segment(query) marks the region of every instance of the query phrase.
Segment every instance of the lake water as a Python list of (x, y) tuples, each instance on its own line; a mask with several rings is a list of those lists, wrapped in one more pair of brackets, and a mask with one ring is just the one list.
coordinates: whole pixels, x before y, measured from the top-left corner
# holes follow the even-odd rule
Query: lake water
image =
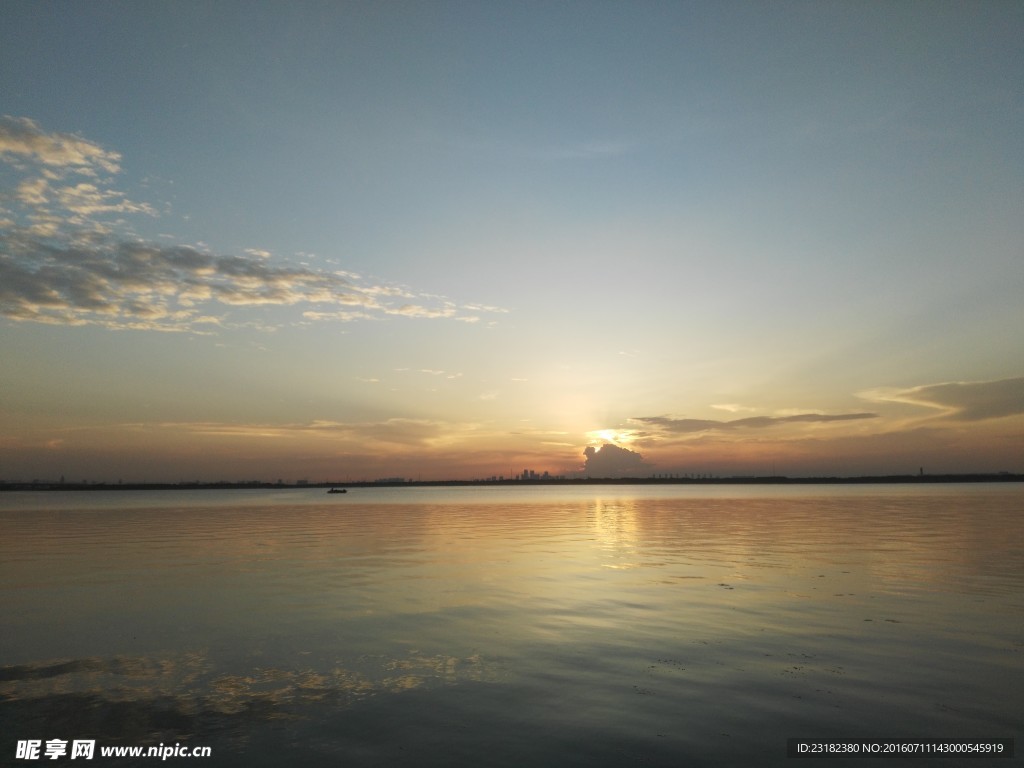
[[(627, 486), (356, 489), (330, 497), (323, 490), (0, 493), (0, 764), (14, 764), (18, 739), (93, 739), (99, 745), (210, 745), (207, 759), (170, 758), (166, 763), (217, 766), (649, 766), (786, 765), (786, 739), (1016, 739), (1020, 755), (1024, 708), (1024, 486), (1009, 484), (833, 486)], [(91, 765), (153, 765), (151, 760), (99, 759)], [(943, 759), (940, 765), (978, 765), (977, 759)]]

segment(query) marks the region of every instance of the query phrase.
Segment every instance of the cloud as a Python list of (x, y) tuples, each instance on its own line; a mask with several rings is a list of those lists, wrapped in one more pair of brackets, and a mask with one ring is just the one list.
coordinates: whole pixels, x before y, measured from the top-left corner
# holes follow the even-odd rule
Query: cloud
[(589, 445), (583, 452), (586, 458), (584, 472), (586, 476), (596, 478), (633, 477), (649, 473), (651, 466), (644, 462), (641, 454), (607, 442), (598, 448)]
[(362, 320), (366, 320), (379, 319), (374, 315), (368, 312), (352, 311), (343, 311), (326, 312), (318, 311), (309, 311), (303, 312), (303, 317), (314, 322), (326, 321), (347, 322), (352, 322)]
[(873, 390), (861, 393), (865, 399), (884, 402), (897, 402), (941, 410), (944, 416), (963, 421), (978, 421), (1024, 414), (1024, 377), (1019, 377), (991, 381), (971, 382), (950, 382), (925, 385), (903, 390)]
[(237, 425), (214, 423), (184, 424), (168, 424), (163, 426), (173, 429), (184, 429), (194, 433), (242, 436), (259, 435), (277, 437), (306, 438), (317, 436), (336, 442), (349, 443), (352, 449), (371, 450), (401, 446), (409, 448), (425, 449), (443, 446), (456, 442), (476, 432), (477, 424), (441, 421), (437, 420), (396, 417), (380, 421), (356, 422), (342, 422), (327, 420), (316, 420), (305, 423), (266, 425), (253, 424)]
[(751, 412), (757, 409), (747, 406), (743, 406), (739, 404), (727, 403), (729, 404), (712, 404), (711, 407), (717, 410), (724, 410), (731, 413)]
[[(80, 183), (73, 186), (64, 186), (54, 191), (54, 197), (59, 205), (79, 217), (89, 217), (106, 213), (146, 213), (155, 215), (152, 207), (144, 203), (137, 203), (126, 199), (121, 193), (111, 190), (104, 190), (91, 183)], [(44, 202), (46, 197), (38, 195)]]
[(663, 416), (647, 417), (634, 417), (631, 421), (639, 422), (660, 433), (675, 434), (690, 434), (715, 430), (726, 431), (741, 429), (760, 429), (783, 424), (804, 423), (824, 423), (878, 418), (876, 413), (856, 413), (831, 415), (810, 413), (776, 417), (750, 417), (727, 421), (699, 419), (677, 419)]
[(432, 308), (414, 304), (404, 304), (396, 308), (391, 308), (387, 310), (387, 314), (399, 315), (409, 317), (448, 318), (455, 317), (457, 310), (454, 304), (448, 303), (439, 308)]
[(231, 312), (247, 309), (308, 305), (300, 317), (309, 322), (349, 322), (391, 316), (478, 322), (480, 313), (498, 310), (478, 304), (461, 306), (443, 297), (416, 293), (399, 286), (374, 284), (344, 270), (333, 271), (274, 263), (269, 252), (252, 247), (239, 254), (216, 254), (201, 246), (146, 241), (134, 235), (125, 220), (134, 215), (156, 216), (153, 206), (133, 201), (113, 187), (114, 176), (120, 171), (120, 155), (78, 136), (44, 131), (29, 118), (4, 117), (0, 119), (0, 182), (13, 175), (10, 193), (0, 196), (0, 315), (14, 320), (69, 325), (91, 324), (118, 329), (205, 332), (214, 327), (276, 327), (270, 322), (235, 322)]
[(36, 122), (28, 118), (4, 116), (0, 118), (0, 157), (7, 156), (29, 160), (56, 168), (70, 168), (85, 175), (94, 175), (99, 171), (113, 174), (119, 172), (120, 154), (104, 149), (95, 143), (71, 134), (43, 132)]
[(357, 319), (388, 310), (387, 306), (340, 275), (301, 268), (271, 266), (263, 259), (235, 256), (219, 256), (188, 246), (168, 246), (98, 237), (89, 244), (52, 244), (18, 233), (7, 233), (3, 240), (6, 250), (0, 254), (0, 314), (13, 319), (66, 324), (98, 324), (114, 328), (147, 328), (161, 330), (196, 330), (196, 325), (211, 322), (205, 310), (211, 306), (236, 307), (307, 304), (355, 306), (360, 311), (306, 312), (308, 319)]

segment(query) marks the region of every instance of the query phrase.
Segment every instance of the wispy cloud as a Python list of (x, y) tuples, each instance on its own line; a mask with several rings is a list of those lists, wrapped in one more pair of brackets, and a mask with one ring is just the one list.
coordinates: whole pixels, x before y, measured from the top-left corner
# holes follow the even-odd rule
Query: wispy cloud
[(756, 410), (755, 408), (738, 404), (729, 403), (725, 404), (713, 404), (709, 407), (719, 410), (723, 410), (732, 413), (752, 412)]
[(417, 304), (406, 303), (398, 307), (389, 308), (385, 310), (387, 314), (398, 315), (408, 317), (445, 318), (451, 318), (456, 316), (458, 312), (457, 307), (453, 304), (446, 302), (442, 307), (429, 307)]
[(191, 435), (197, 437), (226, 438), (268, 438), (280, 440), (319, 438), (330, 441), (337, 447), (349, 450), (376, 450), (399, 446), (425, 448), (448, 444), (476, 431), (476, 424), (410, 418), (393, 418), (380, 421), (346, 422), (327, 420), (317, 420), (301, 423), (263, 423), (177, 422), (122, 424), (120, 428), (137, 432)]
[(907, 389), (878, 389), (862, 392), (861, 396), (871, 401), (904, 403), (939, 410), (942, 416), (963, 421), (978, 421), (1024, 414), (1024, 377), (1019, 377), (991, 381), (969, 382), (949, 382), (925, 385)]
[(630, 420), (639, 423), (657, 433), (669, 435), (692, 434), (713, 431), (728, 431), (758, 429), (782, 425), (806, 423), (830, 423), (877, 418), (877, 414), (871, 413), (830, 414), (803, 413), (777, 417), (759, 416), (726, 421), (701, 419), (683, 419), (664, 416), (635, 417)]
[(283, 444), (321, 456), (389, 456), (410, 451), (425, 454), (449, 449), (493, 436), (495, 432), (478, 423), (424, 418), (396, 417), (378, 420), (359, 420), (343, 421), (323, 419), (295, 422), (165, 421), (143, 421), (71, 426), (43, 430), (38, 434), (15, 436), (0, 436), (0, 449), (45, 448), (49, 450), (89, 451), (108, 444), (112, 439), (161, 451), (171, 446), (203, 446), (203, 450), (215, 455), (248, 445), (244, 450), (259, 452), (264, 445), (276, 453)]
[[(69, 325), (95, 324), (110, 328), (200, 332), (219, 326), (242, 325), (231, 320), (231, 308), (308, 305), (302, 316), (306, 322), (347, 322), (392, 316), (477, 322), (481, 313), (498, 310), (478, 304), (461, 306), (443, 297), (416, 293), (404, 287), (371, 283), (350, 272), (274, 263), (268, 251), (252, 247), (239, 254), (217, 254), (202, 246), (148, 242), (133, 235), (125, 217), (156, 214), (152, 206), (132, 200), (113, 187), (121, 156), (79, 136), (44, 131), (29, 118), (4, 117), (0, 119), (0, 175), (12, 178), (11, 191), (0, 198), (0, 315), (16, 320)], [(256, 326), (272, 327), (266, 320)]]

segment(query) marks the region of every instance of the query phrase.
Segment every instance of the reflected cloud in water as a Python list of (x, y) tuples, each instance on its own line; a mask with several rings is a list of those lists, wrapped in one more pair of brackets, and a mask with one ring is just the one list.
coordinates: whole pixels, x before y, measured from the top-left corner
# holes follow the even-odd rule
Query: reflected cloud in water
[(409, 691), (493, 680), (495, 675), (479, 655), (462, 658), (409, 652), (404, 658), (362, 657), (352, 667), (334, 666), (329, 669), (254, 667), (241, 674), (224, 674), (206, 650), (139, 657), (85, 658), (0, 667), (0, 714), (17, 733), (30, 734), (45, 728), (46, 733), (94, 737), (105, 743), (204, 738), (223, 730), (249, 732), (261, 722), (307, 719), (315, 711), (344, 709), (371, 697), (401, 695)]

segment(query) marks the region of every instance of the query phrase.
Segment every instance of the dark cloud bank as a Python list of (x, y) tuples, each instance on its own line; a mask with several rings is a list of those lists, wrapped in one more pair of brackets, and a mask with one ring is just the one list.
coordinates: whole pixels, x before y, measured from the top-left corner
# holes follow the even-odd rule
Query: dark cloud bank
[(652, 469), (651, 465), (647, 464), (639, 453), (607, 443), (598, 448), (589, 445), (584, 452), (586, 460), (583, 472), (585, 476), (597, 478), (632, 477), (649, 474)]

